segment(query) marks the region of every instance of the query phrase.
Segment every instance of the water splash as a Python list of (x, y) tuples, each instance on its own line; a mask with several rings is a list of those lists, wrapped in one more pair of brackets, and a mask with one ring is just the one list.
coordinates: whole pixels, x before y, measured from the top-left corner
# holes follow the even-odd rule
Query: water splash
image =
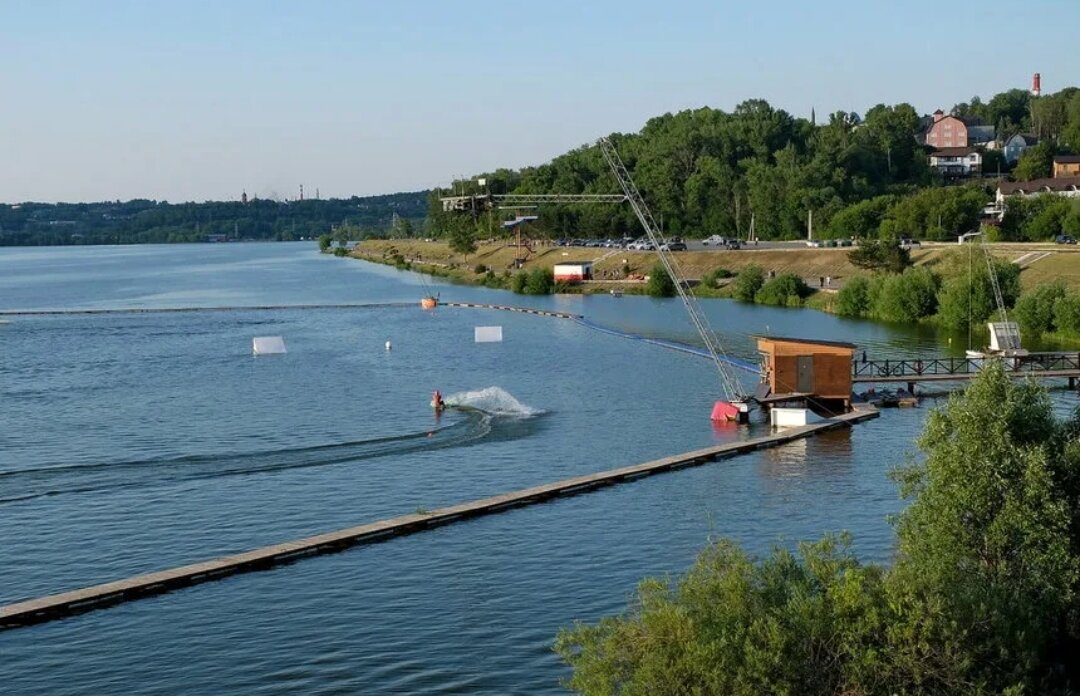
[(520, 402), (508, 392), (496, 386), (492, 386), (482, 389), (455, 393), (444, 398), (444, 403), (449, 406), (476, 410), (495, 416), (504, 416), (524, 418), (536, 416), (546, 413), (541, 409), (536, 409)]

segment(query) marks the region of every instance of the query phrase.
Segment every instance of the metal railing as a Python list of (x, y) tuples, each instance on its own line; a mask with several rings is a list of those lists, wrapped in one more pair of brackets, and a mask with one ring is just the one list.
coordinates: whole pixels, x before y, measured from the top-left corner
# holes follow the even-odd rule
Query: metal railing
[(853, 377), (857, 380), (866, 381), (873, 378), (909, 378), (916, 382), (921, 377), (936, 377), (955, 376), (962, 379), (976, 375), (988, 361), (1001, 360), (1008, 371), (1036, 374), (1050, 372), (1080, 372), (1080, 353), (1036, 353), (1022, 356), (989, 356), (985, 357), (879, 360), (853, 361)]

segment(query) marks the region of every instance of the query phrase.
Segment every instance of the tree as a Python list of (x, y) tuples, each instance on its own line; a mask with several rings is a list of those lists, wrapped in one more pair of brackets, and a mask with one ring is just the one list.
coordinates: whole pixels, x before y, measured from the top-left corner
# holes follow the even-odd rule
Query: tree
[(900, 274), (890, 275), (882, 280), (882, 286), (877, 294), (873, 311), (878, 318), (898, 322), (913, 322), (933, 315), (937, 308), (937, 294), (940, 282), (938, 277), (927, 268), (909, 267)]
[(896, 273), (900, 273), (912, 263), (909, 249), (901, 246), (895, 239), (871, 240), (860, 241), (859, 245), (848, 252), (848, 259), (855, 266), (875, 271), (886, 271)]
[(675, 284), (670, 275), (662, 264), (656, 262), (650, 270), (648, 280), (646, 287), (646, 292), (649, 296), (656, 297), (673, 297), (676, 293), (676, 289)]
[(524, 287), (524, 293), (530, 295), (543, 295), (550, 294), (554, 287), (553, 271), (549, 268), (535, 267), (528, 271)]
[(871, 310), (870, 281), (864, 276), (855, 276), (846, 282), (837, 294), (836, 310), (838, 314), (842, 316), (855, 318), (867, 316)]
[(754, 295), (754, 301), (759, 304), (778, 306), (788, 306), (797, 307), (802, 305), (802, 300), (810, 294), (810, 290), (801, 277), (791, 273), (783, 273), (765, 283)]
[(469, 220), (463, 219), (459, 219), (451, 226), (448, 243), (451, 250), (462, 255), (467, 260), (468, 255), (475, 252), (477, 248), (475, 229)]
[(899, 558), (891, 580), (906, 586), (905, 595), (932, 597), (949, 621), (939, 624), (935, 640), (962, 646), (961, 660), (951, 668), (966, 670), (971, 692), (994, 692), (1015, 687), (1046, 693), (1060, 676), (1052, 670), (1055, 644), (1064, 648), (1068, 640), (1066, 616), (1074, 602), (1079, 567), (1072, 516), (1077, 498), (1077, 460), (1066, 460), (1048, 393), (1033, 382), (1015, 382), (998, 362), (991, 362), (962, 395), (952, 397), (946, 408), (932, 411), (919, 445), (927, 457), (897, 472), (902, 494), (912, 502), (899, 516), (897, 526)]
[(876, 197), (855, 203), (845, 208), (831, 218), (827, 231), (827, 237), (835, 239), (840, 238), (856, 238), (862, 240), (877, 238), (880, 225), (887, 211), (897, 200), (895, 196), (887, 195)]
[(1020, 181), (1026, 181), (1050, 177), (1052, 173), (1052, 163), (1056, 150), (1054, 144), (1048, 140), (1043, 140), (1034, 146), (1026, 149), (1021, 155), (1013, 171), (1013, 177)]
[(1066, 124), (1062, 133), (1062, 141), (1075, 152), (1080, 152), (1080, 90), (1071, 95), (1067, 102), (1066, 109)]
[(1022, 294), (1016, 304), (1012, 316), (1019, 324), (1024, 336), (1036, 339), (1044, 333), (1052, 331), (1054, 327), (1055, 305), (1066, 293), (1066, 288), (1060, 280), (1050, 283), (1042, 284), (1030, 291)]
[[(988, 272), (983, 259), (977, 259), (968, 274), (955, 276), (944, 283), (938, 295), (938, 306), (937, 321), (947, 328), (958, 331), (983, 324), (998, 311)], [(994, 260), (993, 265), (1006, 308), (1013, 306), (1019, 297), (1019, 267), (1014, 264)]]
[(1066, 124), (1067, 118), (1067, 107), (1066, 100), (1055, 95), (1047, 95), (1033, 99), (1030, 104), (1030, 113), (1032, 129), (1038, 137), (1046, 139), (1056, 140), (1061, 133)]
[(320, 251), (325, 252), (329, 249), (332, 243), (333, 239), (331, 235), (327, 234), (323, 234), (318, 237), (318, 242)]
[(742, 269), (736, 277), (733, 283), (733, 296), (737, 299), (746, 302), (753, 302), (756, 294), (764, 284), (765, 280), (764, 270), (760, 266), (752, 264)]
[(952, 240), (964, 233), (977, 229), (982, 209), (990, 199), (985, 190), (974, 186), (959, 187), (943, 187), (922, 189), (911, 195), (900, 199), (890, 207), (881, 225), (880, 234), (882, 238), (893, 238), (906, 237), (939, 240)]
[(1070, 336), (1080, 337), (1080, 293), (1071, 290), (1056, 302), (1054, 310), (1054, 326), (1057, 331)]

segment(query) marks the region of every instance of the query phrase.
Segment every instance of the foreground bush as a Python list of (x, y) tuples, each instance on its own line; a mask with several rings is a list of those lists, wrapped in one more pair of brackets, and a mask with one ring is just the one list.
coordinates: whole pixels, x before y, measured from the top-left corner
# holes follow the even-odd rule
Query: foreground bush
[(762, 560), (751, 557), (729, 541), (718, 541), (703, 551), (689, 571), (673, 583), (659, 578), (642, 581), (627, 613), (560, 631), (554, 648), (574, 669), (567, 686), (586, 694), (943, 694), (1068, 694), (1080, 679), (1080, 661), (1073, 659), (1080, 637), (1080, 418), (1058, 423), (1046, 391), (1033, 382), (1015, 383), (998, 364), (990, 364), (968, 389), (931, 414), (919, 444), (926, 458), (896, 471), (902, 494), (913, 502), (896, 520), (897, 556), (893, 568), (861, 564), (850, 550), (847, 537), (827, 536), (817, 543), (800, 545), (797, 554), (778, 548)]

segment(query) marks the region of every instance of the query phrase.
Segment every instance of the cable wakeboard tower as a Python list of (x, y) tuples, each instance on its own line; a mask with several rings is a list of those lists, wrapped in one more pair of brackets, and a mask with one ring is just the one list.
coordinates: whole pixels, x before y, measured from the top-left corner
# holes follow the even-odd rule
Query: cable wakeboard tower
[(606, 161), (654, 247), (661, 263), (673, 281), (677, 292), (685, 307), (693, 324), (711, 357), (720, 379), (722, 399), (715, 402), (711, 415), (712, 420), (744, 422), (748, 421), (752, 398), (742, 392), (740, 384), (731, 369), (728, 358), (716, 334), (711, 327), (695, 296), (689, 292), (685, 278), (674, 254), (669, 250), (666, 239), (652, 215), (611, 140), (605, 136), (596, 141)]

